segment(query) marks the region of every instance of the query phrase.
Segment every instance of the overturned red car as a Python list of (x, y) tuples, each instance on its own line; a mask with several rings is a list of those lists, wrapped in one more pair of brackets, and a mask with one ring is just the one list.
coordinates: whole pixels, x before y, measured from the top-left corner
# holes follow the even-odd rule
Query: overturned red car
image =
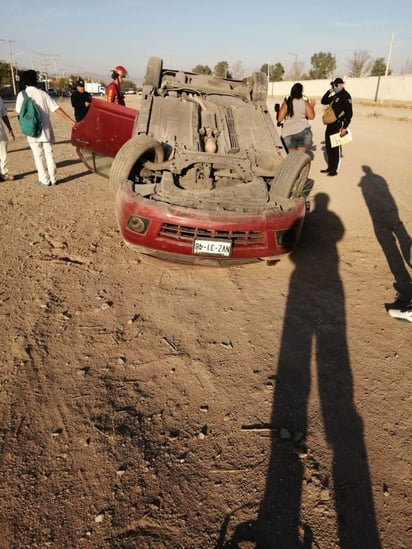
[(306, 154), (297, 152), (286, 154), (266, 104), (268, 78), (262, 73), (254, 73), (248, 82), (164, 68), (161, 58), (149, 58), (139, 111), (94, 99), (86, 117), (73, 128), (71, 140), (83, 162), (92, 170), (108, 178), (115, 195), (115, 210), (118, 224), (125, 242), (143, 253), (171, 260), (202, 264), (233, 264), (276, 258), (291, 251), (299, 238), (305, 214), (305, 203), (313, 182), (309, 179), (310, 159)]

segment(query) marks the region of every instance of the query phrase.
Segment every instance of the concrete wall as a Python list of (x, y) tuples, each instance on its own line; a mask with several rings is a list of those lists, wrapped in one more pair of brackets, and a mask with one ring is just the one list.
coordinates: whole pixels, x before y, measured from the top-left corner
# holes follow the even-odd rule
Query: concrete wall
[[(351, 95), (353, 99), (362, 99), (380, 102), (384, 100), (395, 101), (407, 101), (412, 102), (412, 75), (395, 75), (397, 76), (354, 78), (345, 78), (345, 86), (347, 90)], [(304, 85), (304, 93), (310, 97), (321, 97), (329, 87), (330, 80), (305, 80), (300, 82)], [(282, 98), (289, 94), (294, 82), (269, 82), (268, 96)]]

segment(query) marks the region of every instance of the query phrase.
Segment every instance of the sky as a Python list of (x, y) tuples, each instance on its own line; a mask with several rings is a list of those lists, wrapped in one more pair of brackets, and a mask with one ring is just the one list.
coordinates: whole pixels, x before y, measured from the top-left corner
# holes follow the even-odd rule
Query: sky
[[(181, 0), (116, 0), (109, 3), (92, 0), (72, 0), (65, 2), (46, 0), (14, 0), (3, 3), (0, 24), (0, 60), (10, 62), (10, 54), (19, 69), (33, 69), (46, 72), (50, 75), (68, 76), (73, 75), (90, 79), (97, 78), (106, 83), (110, 82), (111, 70), (117, 65), (124, 65), (128, 71), (129, 78), (138, 84), (143, 80), (148, 58), (153, 56), (162, 58), (165, 68), (190, 70), (199, 64), (213, 68), (219, 61), (227, 61), (229, 68), (240, 62), (246, 76), (259, 69), (264, 64), (282, 64), (287, 74), (297, 61), (304, 72), (310, 71), (312, 54), (323, 52), (336, 55), (337, 67), (335, 75), (344, 77), (348, 70), (348, 62), (356, 51), (367, 51), (373, 59), (390, 57), (390, 67), (393, 74), (401, 72), (412, 59), (412, 0), (345, 0), (339, 3), (324, 0), (284, 2), (273, 0), (211, 0), (204, 2)], [(26, 23), (22, 24), (23, 12)]]

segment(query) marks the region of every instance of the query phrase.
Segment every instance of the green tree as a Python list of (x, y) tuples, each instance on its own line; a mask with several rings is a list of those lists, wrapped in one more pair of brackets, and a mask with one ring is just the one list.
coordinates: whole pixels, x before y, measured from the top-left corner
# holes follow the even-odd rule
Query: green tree
[(0, 61), (0, 88), (7, 86), (11, 86), (12, 84), (11, 75), (10, 64), (3, 61)]
[(214, 70), (215, 75), (221, 77), (227, 78), (231, 78), (231, 76), (229, 72), (229, 65), (227, 61), (220, 61), (215, 65)]
[(275, 82), (282, 81), (282, 78), (285, 72), (285, 71), (281, 63), (277, 63), (274, 65), (269, 65), (269, 67), (267, 63), (261, 66), (260, 71), (267, 75), (268, 75), (268, 80), (271, 82)]
[[(377, 58), (374, 63), (371, 70), (371, 76), (384, 76), (386, 72), (386, 64), (384, 60), (384, 58)], [(392, 71), (389, 69), (387, 74), (391, 74)]]
[(51, 79), (49, 84), (51, 88), (58, 90), (60, 96), (64, 91), (65, 91), (69, 90), (71, 86), (71, 83), (68, 77), (60, 77), (58, 78)]
[(205, 74), (209, 75), (213, 72), (212, 71), (208, 65), (204, 65), (198, 64), (192, 70), (193, 73), (198, 74)]
[(278, 62), (273, 66), (271, 66), (270, 75), (270, 81), (273, 82), (282, 81), (285, 70), (282, 64)]
[(371, 55), (365, 50), (355, 50), (353, 56), (347, 62), (348, 70), (349, 68), (348, 76), (353, 77), (359, 77), (366, 76), (370, 71), (372, 64)]
[(266, 63), (260, 67), (260, 72), (261, 72), (269, 76), (270, 76), (270, 66)]
[(313, 79), (324, 79), (329, 78), (333, 75), (336, 68), (336, 61), (335, 57), (332, 53), (321, 52), (313, 54), (311, 58), (312, 69), (309, 72), (309, 76)]

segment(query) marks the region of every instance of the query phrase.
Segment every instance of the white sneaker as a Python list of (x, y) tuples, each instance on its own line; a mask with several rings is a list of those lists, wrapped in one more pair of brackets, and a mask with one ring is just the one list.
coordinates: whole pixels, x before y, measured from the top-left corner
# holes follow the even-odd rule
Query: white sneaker
[(1, 174), (1, 177), (3, 181), (13, 181), (15, 179), (14, 175), (10, 173), (5, 173), (7, 174)]
[(412, 302), (409, 302), (408, 304), (404, 306), (399, 308), (400, 309), (392, 308), (388, 309), (388, 312), (390, 316), (396, 319), (401, 320), (412, 322)]

